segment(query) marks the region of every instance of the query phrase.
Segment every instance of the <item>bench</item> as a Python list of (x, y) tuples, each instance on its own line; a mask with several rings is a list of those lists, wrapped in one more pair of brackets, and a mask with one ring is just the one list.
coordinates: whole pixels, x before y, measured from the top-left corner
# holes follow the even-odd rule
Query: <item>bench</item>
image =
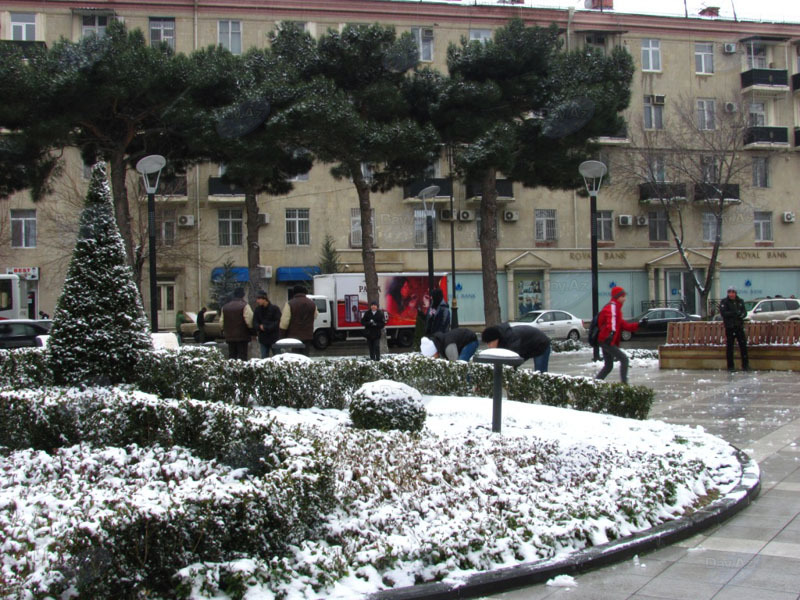
[[(727, 369), (726, 354), (726, 339), (724, 325), (721, 321), (689, 321), (669, 323), (666, 344), (659, 347), (659, 363), (661, 369)], [(749, 363), (751, 368), (757, 370), (800, 370), (800, 321), (767, 321), (745, 323), (745, 330), (747, 335)], [(734, 359), (737, 367), (741, 367), (741, 359), (737, 343), (734, 347)]]

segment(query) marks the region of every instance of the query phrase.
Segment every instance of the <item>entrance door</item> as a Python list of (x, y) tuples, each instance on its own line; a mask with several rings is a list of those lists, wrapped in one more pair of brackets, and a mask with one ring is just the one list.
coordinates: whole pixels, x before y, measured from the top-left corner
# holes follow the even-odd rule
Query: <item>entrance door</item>
[[(665, 296), (668, 306), (676, 308), (688, 313), (697, 313), (697, 307), (699, 303), (697, 291), (694, 280), (690, 273), (682, 270), (683, 271), (668, 271), (666, 274), (666, 289)], [(702, 277), (702, 271), (698, 271), (698, 275)]]
[(175, 320), (175, 289), (176, 287), (174, 282), (158, 282), (158, 322), (160, 330), (170, 330), (174, 328)]

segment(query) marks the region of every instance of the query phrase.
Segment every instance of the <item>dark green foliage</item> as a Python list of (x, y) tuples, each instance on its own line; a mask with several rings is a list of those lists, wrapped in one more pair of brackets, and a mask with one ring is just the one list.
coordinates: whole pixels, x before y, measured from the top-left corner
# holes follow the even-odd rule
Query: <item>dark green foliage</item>
[(117, 228), (103, 164), (97, 164), (94, 169), (79, 227), (78, 237), (62, 292), (57, 304), (46, 357), (56, 384), (116, 384), (136, 381), (137, 367), (144, 353), (152, 350), (149, 327), (142, 308), (140, 294), (133, 281), (133, 273), (127, 263), (122, 239)]
[(320, 269), (323, 274), (334, 273), (339, 272), (341, 267), (339, 254), (336, 248), (334, 237), (329, 234), (326, 234), (323, 241), (320, 257)]
[(211, 302), (210, 305), (212, 309), (218, 310), (231, 299), (234, 290), (242, 285), (236, 278), (233, 268), (233, 260), (228, 260), (223, 264), (221, 273), (217, 278), (212, 281), (210, 289)]
[(349, 408), (349, 413), (354, 426), (361, 429), (373, 429), (385, 431), (394, 430), (417, 432), (421, 430), (424, 425), (427, 414), (422, 402), (422, 398), (418, 391), (407, 386), (408, 394), (401, 395), (397, 385), (393, 385), (387, 389), (388, 381), (382, 380), (363, 385), (352, 397)]

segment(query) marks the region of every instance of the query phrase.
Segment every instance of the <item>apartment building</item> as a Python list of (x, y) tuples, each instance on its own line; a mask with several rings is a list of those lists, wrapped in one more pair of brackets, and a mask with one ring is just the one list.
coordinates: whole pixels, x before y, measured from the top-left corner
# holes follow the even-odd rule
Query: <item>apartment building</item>
[[(541, 26), (558, 23), (567, 49), (627, 47), (636, 64), (626, 130), (602, 137), (600, 157), (611, 168), (598, 197), (599, 283), (601, 303), (608, 298), (610, 287), (622, 284), (628, 291), (627, 311), (633, 315), (649, 303), (683, 302), (690, 311), (699, 311), (699, 298), (667, 228), (660, 197), (666, 183), (673, 198), (685, 198), (681, 213), (688, 256), (700, 274), (706, 270), (717, 226), (708, 216), (702, 187), (660, 167), (655, 156), (652, 181), (630, 179), (619, 167), (640, 149), (643, 135), (669, 129), (681, 111), (690, 110), (700, 129), (713, 129), (724, 114), (739, 113), (746, 119), (738, 176), (727, 184), (721, 246), (711, 298), (719, 298), (730, 284), (745, 298), (800, 294), (800, 249), (796, 216), (800, 210), (797, 182), (800, 165), (800, 24), (759, 23), (700, 16), (664, 17), (616, 13), (602, 0), (604, 11), (530, 8), (512, 4), (476, 5), (454, 2), (403, 2), (372, 0), (286, 0), (278, 5), (227, 0), (168, 0), (158, 3), (60, 0), (46, 3), (6, 0), (0, 10), (0, 39), (49, 44), (61, 38), (101, 35), (110, 19), (123, 19), (128, 28), (140, 28), (152, 43), (168, 42), (180, 53), (219, 43), (235, 53), (268, 44), (268, 33), (284, 20), (301, 22), (313, 36), (352, 23), (381, 22), (416, 36), (422, 62), (444, 70), (447, 46), (463, 38), (484, 40), (513, 16)], [(590, 317), (590, 204), (577, 173), (575, 191), (530, 190), (503, 178), (496, 184), (501, 205), (497, 270), (503, 318), (514, 318), (527, 300)], [(243, 192), (222, 183), (220, 164), (192, 168), (183, 180), (162, 182), (157, 195), (159, 322), (169, 327), (177, 310), (196, 310), (208, 303), (211, 281), (230, 260), (243, 281), (247, 280)], [(427, 271), (425, 211), (418, 191), (435, 184), (435, 270), (451, 272), (451, 251), (455, 258), (454, 290), (461, 324), (480, 325), (483, 320), (482, 276), (478, 238), (480, 191), (451, 177), (445, 153), (424, 180), (373, 197), (377, 269), (383, 272)], [(253, 283), (281, 303), (294, 283), (309, 280), (318, 269), (323, 238), (332, 235), (344, 270), (362, 271), (357, 195), (351, 182), (334, 180), (325, 164), (316, 164), (309, 173), (296, 178), (293, 191), (285, 196), (259, 195), (260, 280)], [(70, 236), (89, 176), (76, 154), (67, 154), (65, 171), (55, 193), (36, 205), (25, 192), (3, 201), (0, 222), (0, 269), (26, 277), (31, 314), (53, 311), (70, 255)], [(146, 226), (146, 197), (141, 192), (137, 217), (142, 232)], [(129, 190), (141, 189), (137, 174), (131, 172)]]

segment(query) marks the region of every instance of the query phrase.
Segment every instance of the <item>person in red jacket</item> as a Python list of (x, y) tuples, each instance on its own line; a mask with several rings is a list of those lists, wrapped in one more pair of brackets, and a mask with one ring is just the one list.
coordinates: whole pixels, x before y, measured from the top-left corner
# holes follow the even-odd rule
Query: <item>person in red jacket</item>
[(611, 292), (611, 301), (602, 308), (598, 317), (598, 323), (599, 331), (598, 338), (603, 353), (604, 365), (595, 378), (603, 380), (611, 372), (615, 360), (620, 362), (620, 378), (623, 383), (628, 383), (627, 374), (629, 361), (627, 356), (619, 347), (622, 330), (634, 332), (638, 330), (638, 323), (630, 323), (624, 320), (622, 314), (622, 307), (626, 298), (625, 290), (619, 286), (614, 286)]

